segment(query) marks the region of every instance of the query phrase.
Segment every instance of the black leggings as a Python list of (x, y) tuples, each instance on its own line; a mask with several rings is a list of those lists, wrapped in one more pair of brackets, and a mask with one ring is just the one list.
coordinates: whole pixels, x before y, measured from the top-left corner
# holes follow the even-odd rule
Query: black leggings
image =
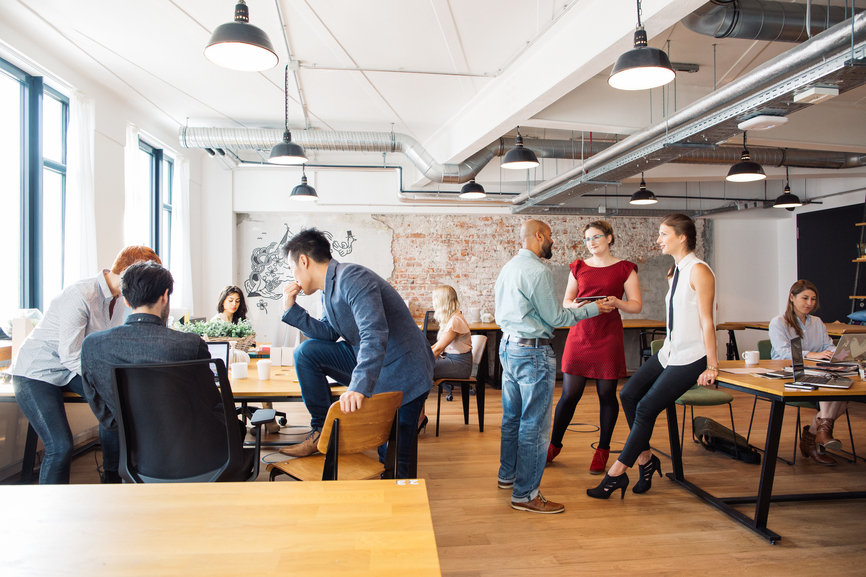
[(706, 356), (688, 365), (662, 367), (658, 359), (658, 355), (654, 355), (638, 369), (623, 387), (620, 394), (623, 409), (630, 428), (630, 434), (618, 460), (628, 467), (632, 467), (641, 453), (650, 449), (649, 443), (652, 436), (655, 421), (660, 413), (675, 402), (685, 392), (696, 384), (698, 378), (706, 368), (707, 364)]
[[(573, 417), (577, 405), (583, 394), (588, 378), (581, 376), (564, 373), (562, 394), (556, 408), (551, 438), (551, 444), (561, 448), (564, 435)], [(619, 405), (616, 395), (617, 379), (595, 379), (600, 406), (600, 436), (598, 444), (599, 449), (609, 450), (612, 434), (619, 414)]]

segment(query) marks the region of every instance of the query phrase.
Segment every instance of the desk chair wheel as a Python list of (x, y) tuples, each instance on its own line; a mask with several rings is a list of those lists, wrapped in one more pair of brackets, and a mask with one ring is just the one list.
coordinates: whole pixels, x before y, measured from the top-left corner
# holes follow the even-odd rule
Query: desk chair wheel
[(281, 417), (278, 421), (278, 422), (281, 426), (285, 426), (287, 425), (287, 421), (286, 417)]
[(446, 395), (446, 401), (452, 401), (453, 399), (453, 395), (449, 393), (449, 394)]
[(251, 436), (256, 437), (257, 435), (257, 428), (255, 427), (252, 427), (248, 428), (249, 433)]

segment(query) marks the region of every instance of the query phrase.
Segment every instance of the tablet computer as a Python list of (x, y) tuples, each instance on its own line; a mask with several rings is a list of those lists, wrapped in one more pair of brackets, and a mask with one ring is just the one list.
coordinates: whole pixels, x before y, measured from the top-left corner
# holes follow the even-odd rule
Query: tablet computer
[(580, 296), (575, 298), (574, 301), (575, 302), (600, 300), (608, 298), (608, 295), (596, 295), (592, 296)]

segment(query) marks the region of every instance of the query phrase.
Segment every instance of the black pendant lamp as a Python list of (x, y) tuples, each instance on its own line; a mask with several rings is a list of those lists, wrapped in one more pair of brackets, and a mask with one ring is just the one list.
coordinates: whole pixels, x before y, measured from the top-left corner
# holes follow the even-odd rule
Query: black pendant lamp
[(794, 208), (802, 206), (803, 204), (797, 195), (792, 194), (789, 184), (788, 172), (788, 168), (786, 165), (786, 184), (782, 195), (778, 196), (775, 201), (773, 207), (776, 208), (784, 208), (792, 211)]
[(220, 66), (234, 70), (243, 71), (261, 71), (273, 68), (278, 64), (279, 60), (267, 35), (263, 30), (249, 23), (249, 10), (244, 0), (238, 0), (235, 9), (234, 21), (220, 25), (214, 31), (207, 46), (204, 51), (204, 55), (211, 61)]
[(746, 132), (744, 132), (744, 149), (741, 156), (741, 161), (733, 165), (729, 170), (726, 180), (733, 182), (751, 182), (765, 179), (766, 175), (761, 165), (755, 162), (751, 161), (749, 152), (746, 146)]
[(315, 189), (307, 184), (307, 178), (305, 175), (305, 165), (302, 169), (302, 175), (301, 184), (294, 187), (290, 195), (291, 200), (308, 201), (316, 201), (318, 197)]
[(667, 84), (676, 77), (667, 54), (661, 50), (648, 46), (648, 37), (640, 21), (641, 9), (641, 1), (637, 0), (637, 7), (638, 22), (634, 37), (634, 48), (623, 54), (618, 58), (612, 70), (608, 80), (610, 86), (622, 90), (641, 90), (653, 88)]
[(646, 184), (644, 180), (644, 173), (642, 173), (642, 179), (638, 190), (632, 196), (629, 202), (630, 204), (639, 205), (648, 205), (657, 203), (658, 201), (654, 193), (646, 188)]
[(459, 197), (460, 199), (469, 200), (476, 200), (486, 198), (486, 193), (483, 187), (474, 180), (471, 180), (462, 187)]
[(285, 72), (285, 130), (283, 136), (283, 141), (275, 145), (271, 150), (268, 161), (271, 163), (283, 165), (294, 165), (306, 163), (308, 159), (303, 148), (299, 145), (291, 141), (291, 133), (289, 129), (288, 102), (289, 102), (288, 91), (288, 81), (289, 69), (287, 64)]
[(507, 152), (501, 165), (502, 168), (513, 169), (526, 169), (533, 168), (539, 165), (537, 157), (532, 150), (524, 148), (523, 144), (523, 140), (519, 132), (519, 125), (517, 128), (516, 147)]

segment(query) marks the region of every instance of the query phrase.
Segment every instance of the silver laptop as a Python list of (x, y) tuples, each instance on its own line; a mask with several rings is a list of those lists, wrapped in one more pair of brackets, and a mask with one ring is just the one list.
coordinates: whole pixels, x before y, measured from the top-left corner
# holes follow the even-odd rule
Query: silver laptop
[(866, 334), (843, 334), (840, 338), (837, 344), (832, 358), (827, 362), (818, 363), (818, 366), (856, 366), (861, 362), (866, 361)]
[[(227, 370), (229, 365), (230, 343), (226, 340), (221, 342), (207, 342), (208, 350), (212, 359), (221, 359)], [(218, 373), (215, 367), (211, 364), (211, 369), (214, 375), (214, 379), (218, 384)]]
[(791, 340), (792, 366), (793, 376), (795, 385), (808, 385), (817, 386), (823, 388), (832, 388), (845, 389), (850, 388), (853, 382), (851, 379), (829, 375), (806, 375), (801, 338), (796, 337)]

